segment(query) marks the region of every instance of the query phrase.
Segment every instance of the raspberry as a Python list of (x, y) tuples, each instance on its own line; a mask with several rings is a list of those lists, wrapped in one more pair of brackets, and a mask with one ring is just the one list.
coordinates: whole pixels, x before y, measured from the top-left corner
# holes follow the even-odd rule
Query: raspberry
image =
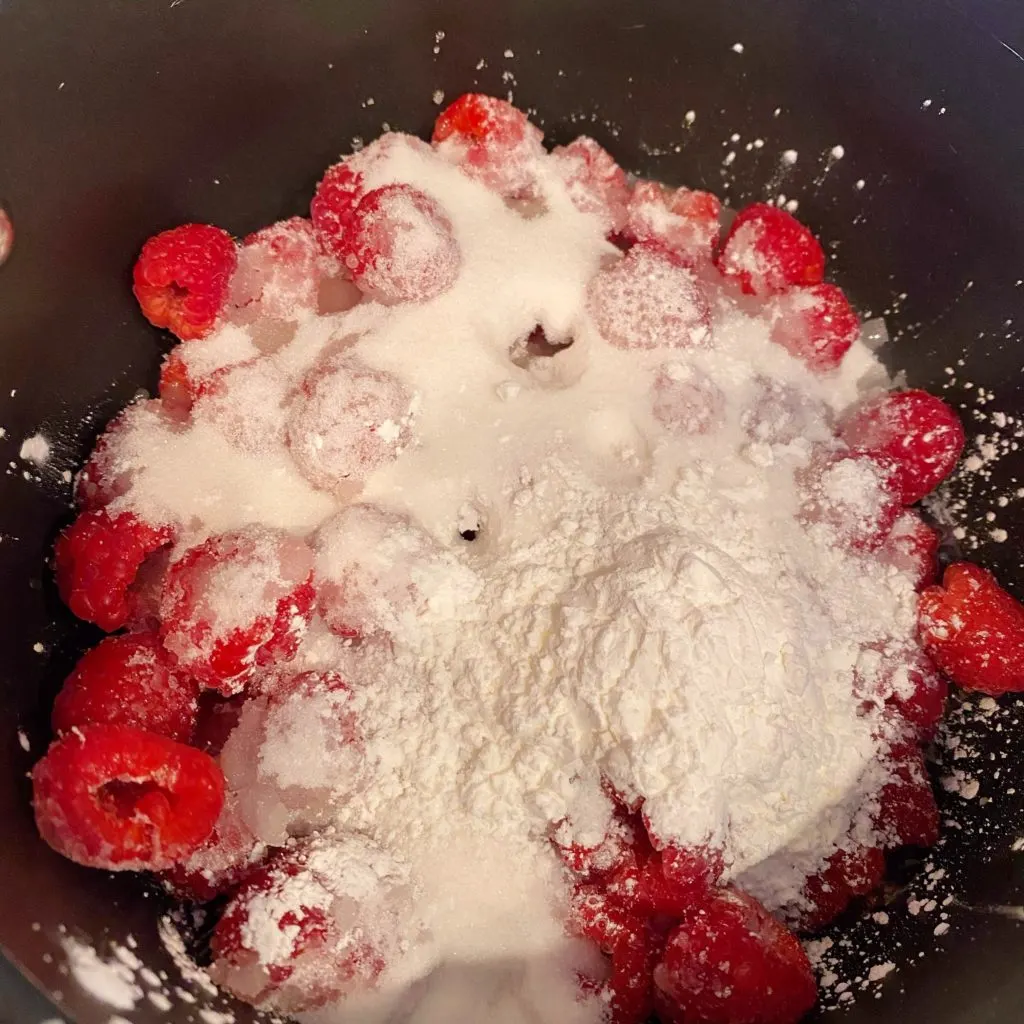
[(67, 732), (76, 727), (97, 724), (134, 726), (184, 743), (189, 741), (196, 723), (198, 687), (188, 677), (174, 671), (157, 635), (150, 632), (109, 637), (84, 655), (67, 678), (54, 703), (52, 722), (55, 733)]
[(883, 543), (900, 512), (900, 501), (896, 481), (896, 469), (891, 463), (880, 461), (860, 452), (847, 452), (815, 457), (807, 469), (796, 475), (804, 494), (799, 517), (804, 525), (820, 525), (824, 527), (831, 542), (853, 551), (873, 551)]
[(285, 320), (315, 308), (320, 275), (320, 251), (311, 221), (301, 217), (293, 217), (264, 228), (246, 237), (238, 255), (238, 266), (232, 278), (228, 301), (236, 309), (244, 312), (243, 320), (249, 322), (264, 316)]
[(162, 640), (178, 666), (207, 686), (230, 695), (241, 691), (258, 667), (293, 657), (313, 610), (314, 593), (312, 583), (312, 553), (303, 540), (284, 533), (260, 527), (251, 527), (234, 533), (215, 536), (185, 552), (169, 569), (160, 603)]
[(881, 885), (885, 872), (885, 860), (881, 850), (871, 847), (858, 847), (851, 851), (837, 850), (828, 860), (824, 868), (816, 875), (808, 879), (801, 896), (811, 905), (795, 914), (794, 926), (803, 931), (812, 932), (822, 929), (842, 913), (855, 898), (868, 895)]
[(191, 377), (185, 360), (177, 346), (167, 354), (162, 362), (158, 385), (158, 391), (160, 398), (168, 409), (183, 415), (188, 413), (199, 393), (200, 384)]
[(893, 781), (883, 786), (878, 795), (878, 810), (873, 822), (883, 849), (894, 849), (904, 846), (930, 847), (937, 841), (939, 833), (939, 813), (920, 748), (914, 743), (900, 743), (892, 747), (887, 758)]
[(961, 687), (994, 695), (1010, 692), (1024, 692), (1024, 606), (1002, 588), (991, 573), (980, 567), (962, 561), (946, 567), (941, 584), (924, 589), (919, 601), (919, 633), (923, 646), (937, 667)]
[(146, 557), (172, 540), (172, 532), (169, 527), (149, 525), (130, 512), (111, 513), (102, 508), (83, 512), (57, 539), (54, 551), (56, 580), (61, 597), (75, 615), (109, 632), (124, 627), (132, 612), (129, 589)]
[(803, 287), (795, 287), (772, 300), (769, 311), (772, 323), (771, 340), (819, 374), (838, 368), (844, 355), (860, 335), (860, 321), (841, 290), (832, 284), (819, 284)]
[(653, 972), (654, 984), (669, 1020), (685, 1020), (687, 1024), (795, 1024), (816, 1003), (817, 989), (811, 966), (798, 940), (753, 898), (729, 887), (690, 907), (679, 926), (669, 935), (663, 955)]
[(636, 182), (629, 198), (627, 217), (623, 235), (627, 243), (654, 242), (696, 263), (710, 261), (719, 236), (721, 205), (718, 199), (710, 193), (683, 188), (673, 189), (658, 182), (641, 180)]
[(962, 453), (965, 441), (964, 430), (955, 412), (942, 400), (922, 390), (883, 393), (852, 408), (841, 418), (838, 428), (839, 437), (851, 446), (893, 460), (898, 466), (897, 480), (903, 505), (913, 504), (931, 492), (950, 474)]
[(32, 773), (36, 823), (44, 840), (57, 851), (79, 864), (112, 870), (164, 870), (193, 853), (210, 835), (224, 802), (224, 780), (216, 762), (198, 750), (142, 730), (122, 725), (87, 725), (54, 742)]
[(437, 202), (423, 192), (408, 185), (395, 184), (376, 189), (365, 194), (354, 210), (340, 246), (343, 262), (361, 291), (382, 302), (390, 303), (427, 301), (450, 289), (459, 273), (460, 256), (451, 223)]
[(793, 286), (818, 285), (824, 280), (825, 257), (821, 246), (807, 228), (785, 211), (769, 204), (756, 203), (747, 207), (738, 214), (730, 227), (714, 263), (724, 277), (737, 279), (744, 293), (763, 296), (781, 293)]
[(657, 246), (643, 243), (635, 246), (613, 266), (597, 274), (589, 284), (587, 297), (588, 309), (598, 331), (610, 344), (622, 349), (641, 349), (706, 347), (711, 343), (710, 311), (704, 292), (693, 272), (676, 256)]
[(721, 426), (724, 421), (726, 401), (722, 390), (703, 372), (688, 364), (680, 362), (669, 362), (659, 367), (654, 380), (652, 408), (655, 418), (671, 432), (692, 436), (706, 434)]
[(581, 212), (597, 216), (605, 233), (617, 233), (622, 229), (626, 218), (626, 209), (630, 194), (625, 172), (619, 167), (611, 155), (592, 139), (580, 135), (567, 146), (555, 148), (551, 153), (552, 163), (563, 182), (574, 206)]
[(583, 879), (590, 880), (603, 878), (630, 864), (636, 865), (638, 837), (632, 824), (621, 815), (616, 814), (611, 820), (604, 838), (596, 846), (585, 846), (571, 839), (572, 831), (569, 821), (562, 822), (553, 832), (552, 842), (564, 864)]
[(311, 1010), (373, 986), (397, 943), (397, 916), (402, 876), (386, 855), (364, 838), (352, 836), (339, 850), (314, 839), (284, 852), (246, 879), (227, 905), (211, 939), (214, 962), (209, 971), (214, 980), (244, 1000), (263, 1008), (291, 1014)]
[(258, 358), (219, 369), (207, 379), (193, 407), (193, 420), (212, 424), (224, 438), (237, 448), (255, 455), (264, 455), (280, 448), (284, 441), (286, 417), (285, 398), (292, 390), (292, 380), (271, 360)]
[(412, 438), (411, 425), (412, 399), (398, 378), (385, 372), (372, 369), (351, 357), (343, 354), (323, 360), (308, 375), (290, 405), (287, 426), (287, 440), (291, 454), (303, 474), (316, 488), (334, 490), (365, 479), (378, 469), (399, 457)]
[(544, 134), (530, 122), (526, 115), (504, 100), (480, 94), (465, 94), (448, 106), (436, 119), (431, 141), (439, 154), (491, 189), (505, 196), (517, 197), (529, 192), (533, 183), (534, 163), (545, 154), (541, 142)]
[(770, 445), (787, 445), (799, 439), (820, 442), (831, 440), (832, 436), (827, 427), (830, 421), (830, 409), (804, 390), (774, 379), (759, 376), (754, 379), (755, 396), (750, 405), (741, 415), (741, 426), (752, 441)]
[(237, 264), (236, 246), (230, 235), (222, 229), (210, 225), (186, 224), (151, 237), (143, 247), (133, 271), (134, 291), (144, 316), (157, 327), (170, 329), (181, 341), (202, 338), (211, 331), (226, 303), (230, 281)]
[(194, 852), (162, 875), (163, 882), (176, 897), (199, 902), (206, 902), (232, 889), (255, 870), (266, 854), (266, 847), (255, 838), (238, 813), (236, 798), (229, 791), (220, 815), (208, 839)]
[(392, 132), (383, 135), (362, 149), (329, 168), (317, 186), (315, 195), (310, 206), (310, 216), (316, 238), (325, 252), (340, 260), (345, 258), (345, 237), (351, 222), (353, 211), (368, 190), (365, 185), (365, 174), (377, 171), (392, 156), (403, 151), (412, 152), (429, 152), (429, 146), (420, 139), (403, 133)]
[(879, 560), (901, 571), (912, 575), (918, 590), (935, 582), (937, 575), (937, 556), (940, 540), (938, 532), (931, 527), (913, 509), (905, 509), (898, 517), (890, 533), (875, 555)]
[(238, 724), (245, 702), (248, 698), (248, 694), (242, 694), (229, 698), (225, 698), (215, 690), (202, 690), (199, 696), (197, 721), (192, 741), (193, 745), (215, 757), (220, 754), (226, 741)]
[(854, 674), (854, 691), (856, 696), (865, 701), (868, 708), (883, 703), (890, 708), (924, 740), (930, 739), (944, 714), (949, 687), (945, 679), (937, 673), (927, 656), (920, 649), (902, 650), (894, 654), (868, 649), (861, 653)]

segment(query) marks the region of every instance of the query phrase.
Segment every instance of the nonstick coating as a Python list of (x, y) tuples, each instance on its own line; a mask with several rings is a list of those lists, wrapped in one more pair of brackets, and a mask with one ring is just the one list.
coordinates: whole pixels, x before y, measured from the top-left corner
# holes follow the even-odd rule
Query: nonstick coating
[[(1018, 0), (630, 0), (524, 0), (510, 4), (446, 0), (0, 0), (0, 188), (18, 232), (13, 256), (0, 271), (0, 381), (3, 460), (18, 466), (0, 483), (0, 637), (3, 725), (0, 943), (42, 989), (63, 991), (65, 1015), (88, 1024), (111, 1016), (58, 971), (57, 925), (91, 938), (135, 936), (142, 960), (178, 979), (155, 936), (156, 901), (131, 880), (80, 869), (49, 851), (34, 834), (24, 773), (46, 745), (48, 701), (80, 648), (95, 637), (61, 610), (44, 567), (45, 552), (69, 512), (67, 485), (23, 479), (20, 440), (41, 428), (57, 442), (54, 466), (72, 468), (104, 422), (142, 387), (152, 387), (166, 339), (144, 325), (129, 296), (127, 273), (144, 237), (185, 220), (212, 221), (239, 235), (282, 216), (305, 212), (315, 178), (357, 136), (374, 137), (383, 123), (423, 134), (436, 114), (432, 92), (513, 91), (556, 142), (586, 130), (611, 149), (628, 169), (725, 193), (734, 205), (784, 192), (800, 201), (800, 214), (831, 246), (833, 278), (848, 288), (863, 313), (888, 311), (890, 364), (918, 386), (940, 388), (948, 367), (997, 395), (997, 409), (1024, 411), (1016, 320), (1022, 312), (1024, 216), (1024, 15)], [(846, 1021), (1017, 1024), (1024, 1015), (1024, 927), (1007, 918), (950, 907), (951, 932), (939, 942), (931, 934), (937, 919), (910, 918), (897, 902), (891, 909), (899, 970), (878, 1000), (864, 995)], [(1010, 751), (999, 780), (981, 778), (989, 825), (982, 839), (958, 799), (946, 804), (967, 826), (937, 859), (957, 878), (957, 899), (971, 905), (1024, 903), (1024, 868), (1009, 846), (1024, 830), (1021, 748), (1002, 737), (992, 750)], [(975, 552), (1021, 595), (1024, 586), (1013, 503), (999, 516), (1011, 539)], [(38, 1020), (20, 978), (0, 972), (0, 1020)], [(1003, 493), (1024, 471), (1021, 457), (997, 461), (987, 492)], [(193, 1019), (183, 1003), (169, 1016), (144, 1001), (126, 1016), (137, 1022)], [(732, 132), (766, 144), (750, 154), (741, 145), (726, 178), (721, 164)], [(783, 183), (777, 178), (779, 153), (790, 147), (802, 156)], [(969, 529), (984, 533), (985, 496), (976, 490)], [(846, 155), (825, 174), (822, 155), (839, 143)], [(16, 729), (25, 731), (32, 752), (22, 751)]]

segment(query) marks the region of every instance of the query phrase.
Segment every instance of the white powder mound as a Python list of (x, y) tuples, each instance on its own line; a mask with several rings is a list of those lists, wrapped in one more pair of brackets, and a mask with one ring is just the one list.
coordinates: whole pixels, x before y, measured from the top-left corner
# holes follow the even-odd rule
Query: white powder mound
[[(682, 270), (690, 300), (659, 325), (661, 349), (629, 334), (646, 310), (621, 325), (592, 319), (587, 287), (599, 272), (627, 264), (605, 240), (599, 217), (577, 211), (557, 169), (535, 157), (528, 176), (538, 196), (527, 217), (429, 150), (397, 142), (364, 168), (367, 188), (406, 182), (430, 197), (450, 221), (460, 260), (454, 286), (430, 301), (391, 305), (366, 300), (337, 314), (300, 316), (291, 340), (254, 358), (237, 323), (186, 350), (190, 371), (245, 363), (244, 372), (225, 373), (188, 424), (138, 416), (110, 446), (128, 490), (114, 504), (178, 527), (179, 545), (258, 523), (306, 538), (317, 555), (321, 607), (302, 643), (294, 669), (342, 674), (359, 741), (340, 743), (330, 724), (341, 697), (327, 695), (271, 709), (269, 696), (250, 701), (222, 759), (250, 827), (269, 844), (330, 824), (342, 845), (359, 836), (404, 865), (414, 897), (403, 911), (406, 941), (390, 948), (377, 992), (307, 1015), (319, 1024), (350, 1019), (594, 1021), (601, 1008), (576, 1001), (571, 968), (582, 953), (564, 934), (565, 878), (549, 838), (593, 844), (601, 838), (611, 810), (602, 779), (627, 797), (642, 796), (652, 832), (664, 841), (721, 848), (729, 876), (775, 910), (798, 904), (803, 883), (839, 847), (871, 842), (870, 807), (886, 776), (876, 754), (886, 728), (878, 709), (863, 714), (852, 690), (861, 649), (893, 640), (912, 645), (916, 622), (913, 578), (800, 525), (801, 494), (794, 477), (830, 439), (832, 417), (884, 376), (872, 353), (858, 341), (835, 374), (817, 376), (770, 339), (770, 323), (702, 277)], [(826, 490), (840, 501), (859, 501), (861, 484), (837, 474)], [(332, 378), (338, 367), (360, 366), (383, 390)], [(530, 354), (538, 327), (556, 350)], [(667, 384), (694, 384), (665, 401)], [(353, 498), (376, 513), (352, 517)], [(358, 410), (395, 407), (392, 418)], [(353, 646), (346, 625), (367, 638)]]

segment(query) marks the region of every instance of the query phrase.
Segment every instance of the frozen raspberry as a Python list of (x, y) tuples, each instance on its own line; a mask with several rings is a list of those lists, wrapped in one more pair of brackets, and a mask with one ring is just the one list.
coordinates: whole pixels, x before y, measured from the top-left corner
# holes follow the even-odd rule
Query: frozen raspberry
[(238, 266), (231, 280), (228, 301), (235, 310), (244, 312), (243, 322), (265, 317), (287, 320), (315, 308), (320, 278), (320, 251), (311, 221), (301, 217), (293, 217), (264, 228), (246, 237), (238, 254)]
[(175, 672), (157, 634), (148, 632), (109, 637), (84, 655), (66, 680), (54, 703), (52, 722), (55, 733), (69, 732), (74, 727), (97, 724), (134, 726), (182, 742), (189, 742), (196, 723), (198, 686), (185, 675)]
[(830, 440), (831, 413), (828, 407), (802, 389), (774, 379), (759, 376), (755, 380), (754, 399), (741, 415), (741, 426), (751, 441), (771, 445), (787, 445), (800, 439), (818, 443)]
[(169, 890), (178, 898), (201, 902), (206, 902), (232, 889), (256, 869), (267, 853), (267, 848), (255, 838), (238, 813), (236, 796), (228, 792), (220, 815), (209, 837), (199, 848), (162, 875), (162, 879)]
[(149, 525), (130, 512), (110, 513), (104, 508), (82, 513), (57, 539), (54, 551), (56, 580), (61, 597), (75, 615), (109, 632), (123, 627), (133, 613), (129, 590), (145, 558), (172, 540), (172, 532), (169, 527)]
[(723, 276), (736, 279), (745, 293), (766, 296), (783, 292), (793, 286), (816, 285), (822, 283), (825, 266), (825, 257), (821, 246), (807, 228), (785, 211), (769, 204), (755, 203), (742, 210), (736, 217), (729, 229), (715, 262)]
[(923, 646), (937, 667), (961, 687), (994, 695), (1010, 692), (1024, 692), (1024, 606), (1000, 586), (992, 574), (979, 566), (959, 561), (946, 567), (941, 585), (930, 586), (921, 593), (919, 605), (919, 633)]
[(920, 748), (914, 743), (900, 743), (888, 752), (887, 762), (893, 780), (883, 786), (878, 795), (878, 810), (873, 822), (883, 849), (894, 849), (904, 846), (930, 847), (937, 841), (939, 833), (939, 815), (933, 792)]
[(685, 1020), (687, 1024), (796, 1024), (817, 1000), (817, 987), (810, 964), (800, 942), (753, 898), (730, 887), (691, 907), (678, 927), (669, 936), (664, 953), (653, 973), (654, 984), (660, 994), (659, 1005), (666, 1007), (671, 1021)]
[(311, 220), (316, 237), (325, 252), (340, 260), (345, 256), (345, 237), (350, 227), (353, 211), (367, 191), (366, 175), (381, 172), (391, 157), (413, 153), (430, 153), (430, 147), (420, 139), (403, 133), (390, 132), (381, 136), (362, 149), (329, 168), (317, 186), (310, 208)]
[(794, 287), (772, 300), (768, 311), (771, 319), (771, 340), (819, 374), (838, 368), (844, 355), (860, 335), (860, 321), (841, 290), (837, 286), (825, 283), (803, 287)]
[(657, 243), (695, 263), (710, 261), (719, 236), (721, 204), (717, 198), (710, 193), (682, 188), (674, 189), (654, 181), (641, 180), (636, 182), (629, 198), (628, 209), (623, 235), (627, 243), (648, 242)]
[(722, 391), (706, 374), (687, 363), (670, 361), (659, 367), (654, 380), (652, 408), (655, 416), (670, 432), (693, 436), (707, 434), (722, 425), (725, 415), (725, 397)]
[(623, 349), (642, 349), (707, 347), (711, 343), (710, 312), (704, 292), (695, 275), (681, 260), (665, 250), (649, 244), (638, 244), (613, 266), (597, 274), (589, 285), (587, 297), (588, 309), (598, 331), (610, 344)]
[(50, 846), (78, 864), (112, 870), (164, 870), (193, 853), (210, 835), (224, 802), (224, 780), (216, 762), (198, 750), (143, 730), (121, 725), (87, 725), (54, 742), (32, 773), (35, 818), (41, 835)]
[(530, 192), (533, 183), (535, 163), (545, 154), (541, 143), (544, 134), (529, 121), (526, 115), (504, 100), (480, 94), (465, 94), (448, 106), (436, 119), (432, 137), (433, 146), (443, 158), (457, 165), (466, 173), (502, 195), (515, 197)]
[(257, 526), (233, 533), (215, 536), (185, 552), (169, 569), (161, 599), (161, 635), (165, 646), (179, 667), (195, 676), (200, 682), (227, 695), (241, 691), (258, 667), (293, 657), (313, 610), (314, 594), (312, 583), (312, 552), (301, 538)]
[(222, 229), (209, 225), (187, 224), (155, 235), (146, 242), (135, 265), (133, 274), (134, 292), (144, 315), (155, 326), (169, 329), (182, 340), (202, 338), (210, 332), (225, 306), (230, 280), (237, 263), (236, 246), (230, 235)]
[(901, 571), (912, 575), (918, 590), (935, 582), (938, 570), (937, 557), (940, 540), (939, 533), (926, 523), (916, 511), (906, 508), (899, 516), (884, 543), (878, 550), (876, 556), (879, 560)]
[(398, 920), (404, 905), (407, 874), (385, 852), (360, 836), (313, 840), (284, 852), (248, 878), (231, 899), (213, 935), (211, 977), (239, 997), (262, 1008), (291, 1014), (311, 1010), (346, 996), (371, 989), (399, 945)]
[(617, 233), (622, 229), (626, 218), (626, 209), (630, 194), (625, 172), (620, 168), (610, 154), (595, 141), (587, 136), (579, 136), (567, 146), (555, 148), (551, 154), (552, 164), (563, 181), (573, 205), (581, 212), (597, 216), (605, 233)]
[(349, 482), (363, 481), (378, 469), (396, 459), (411, 442), (412, 399), (399, 379), (385, 372), (372, 369), (352, 357), (342, 354), (327, 359), (314, 367), (291, 402), (287, 424), (287, 440), (292, 456), (305, 476), (316, 488), (335, 491)]
[(827, 529), (831, 542), (854, 551), (873, 551), (883, 543), (900, 512), (900, 499), (896, 481), (896, 470), (893, 465), (858, 452), (849, 452), (816, 457), (807, 469), (797, 475), (804, 497), (799, 518), (804, 525), (822, 525)]
[(859, 847), (851, 851), (837, 850), (828, 860), (824, 868), (808, 880), (801, 894), (809, 905), (794, 914), (793, 926), (804, 932), (818, 931), (830, 923), (844, 911), (855, 898), (869, 895), (881, 885), (885, 872), (885, 860), (881, 850), (871, 847)]
[(904, 505), (913, 504), (934, 490), (951, 472), (962, 453), (965, 441), (964, 430), (955, 412), (942, 400), (922, 390), (883, 393), (852, 408), (841, 418), (838, 428), (839, 437), (852, 447), (892, 459), (898, 466), (897, 481)]
[(259, 358), (219, 370), (209, 378), (193, 407), (193, 420), (210, 424), (235, 447), (255, 455), (268, 454), (284, 445), (287, 416), (286, 399), (292, 390), (292, 383), (286, 374), (271, 360)]
[(342, 261), (361, 290), (373, 298), (386, 303), (427, 301), (450, 289), (459, 273), (460, 254), (450, 221), (437, 202), (423, 192), (408, 185), (394, 184), (367, 192), (352, 213), (349, 225), (341, 242)]

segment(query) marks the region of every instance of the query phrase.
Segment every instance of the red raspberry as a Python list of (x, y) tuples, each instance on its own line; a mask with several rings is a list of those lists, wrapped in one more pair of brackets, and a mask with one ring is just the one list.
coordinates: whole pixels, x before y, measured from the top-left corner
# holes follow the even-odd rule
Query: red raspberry
[(526, 115), (504, 100), (480, 94), (465, 94), (448, 106), (436, 119), (431, 142), (441, 155), (490, 188), (506, 196), (519, 196), (530, 191), (533, 181), (533, 164), (545, 154), (541, 142), (544, 134), (529, 121)]
[(683, 188), (673, 189), (659, 182), (642, 180), (636, 182), (629, 198), (627, 217), (623, 235), (628, 243), (655, 242), (697, 263), (711, 260), (714, 248), (719, 238), (721, 205), (718, 199), (710, 193)]
[(852, 447), (892, 459), (898, 466), (898, 483), (903, 504), (913, 504), (931, 492), (950, 474), (962, 453), (965, 441), (964, 430), (955, 412), (942, 400), (922, 390), (883, 393), (848, 410), (838, 425), (838, 436)]
[(755, 380), (755, 398), (741, 416), (741, 426), (752, 441), (770, 445), (787, 445), (800, 438), (816, 442), (831, 440), (832, 436), (830, 431), (831, 413), (828, 407), (802, 389), (774, 379), (759, 376)]
[(670, 934), (663, 955), (653, 972), (654, 987), (660, 991), (659, 1005), (666, 1008), (669, 1021), (685, 1020), (687, 1024), (796, 1024), (817, 1000), (817, 988), (811, 966), (799, 941), (752, 897), (730, 887), (699, 903), (691, 905), (678, 928)]
[(873, 551), (883, 543), (900, 511), (900, 500), (896, 482), (896, 467), (860, 452), (844, 452), (815, 457), (806, 469), (796, 475), (805, 497), (798, 517), (804, 525), (821, 524), (826, 528), (833, 543), (853, 551)]
[(269, 226), (247, 236), (238, 255), (238, 267), (231, 281), (229, 301), (235, 309), (244, 311), (243, 321), (251, 321), (259, 317), (292, 319), (298, 314), (315, 308), (320, 276), (320, 250), (311, 220), (300, 217), (292, 217)]
[(192, 741), (193, 745), (215, 757), (219, 755), (229, 736), (238, 725), (243, 707), (248, 698), (249, 694), (241, 694), (227, 699), (215, 690), (202, 690), (199, 697), (197, 722)]
[(766, 296), (783, 292), (792, 286), (821, 284), (824, 276), (825, 258), (823, 250), (810, 231), (787, 212), (769, 204), (755, 203), (742, 210), (731, 224), (715, 262), (723, 276), (736, 279), (745, 293)]
[(976, 565), (960, 562), (946, 567), (941, 585), (927, 587), (919, 598), (919, 632), (923, 646), (937, 667), (961, 687), (994, 695), (1010, 692), (1024, 692), (1024, 606), (1002, 588), (991, 573)]
[(190, 678), (174, 671), (157, 635), (152, 632), (109, 637), (84, 655), (67, 678), (54, 703), (52, 721), (55, 732), (62, 733), (80, 726), (99, 724), (134, 726), (185, 743), (189, 741), (196, 723), (198, 687)]
[(211, 331), (226, 303), (230, 281), (237, 264), (236, 246), (230, 235), (222, 229), (210, 225), (186, 224), (151, 237), (143, 247), (133, 271), (134, 292), (144, 315), (155, 326), (169, 329), (182, 340), (191, 340), (204, 337)]
[(193, 853), (210, 835), (224, 802), (224, 779), (216, 763), (206, 754), (169, 739), (125, 725), (88, 725), (55, 741), (32, 772), (36, 824), (46, 843), (78, 864), (112, 870), (164, 870)]
[(854, 675), (854, 691), (856, 696), (866, 702), (867, 709), (883, 703), (894, 711), (923, 739), (930, 739), (944, 714), (949, 687), (945, 679), (937, 673), (927, 656), (919, 649), (901, 650), (894, 654), (868, 649), (861, 653)]
[(802, 909), (796, 915), (795, 926), (802, 931), (813, 932), (822, 929), (842, 913), (855, 898), (869, 895), (881, 885), (885, 872), (885, 861), (883, 853), (879, 849), (871, 847), (858, 847), (851, 851), (837, 850), (828, 860), (824, 868), (816, 875), (809, 878), (802, 892), (811, 907)]
[(365, 194), (354, 210), (340, 245), (342, 260), (360, 290), (378, 300), (387, 303), (427, 301), (450, 289), (459, 275), (460, 254), (451, 223), (437, 202), (423, 192), (408, 185), (396, 184), (372, 190)]
[(208, 839), (193, 853), (162, 875), (162, 879), (169, 890), (178, 898), (201, 902), (206, 902), (232, 889), (255, 870), (266, 854), (267, 848), (254, 837), (239, 814), (235, 797), (228, 792), (222, 811)]
[(169, 409), (183, 415), (188, 413), (199, 393), (200, 384), (192, 379), (185, 360), (177, 346), (165, 356), (161, 366), (158, 387), (159, 397)]
[(172, 540), (170, 527), (149, 525), (130, 512), (111, 513), (102, 508), (84, 512), (58, 538), (54, 548), (56, 580), (61, 597), (75, 615), (109, 632), (123, 627), (133, 612), (129, 590), (145, 558)]
[(890, 533), (876, 555), (879, 560), (913, 576), (917, 590), (936, 582), (938, 572), (937, 557), (940, 540), (938, 532), (931, 527), (913, 509), (905, 509), (898, 517)]
[(242, 690), (258, 667), (293, 657), (313, 611), (314, 593), (312, 582), (313, 555), (304, 541), (289, 534), (259, 527), (251, 527), (234, 533), (215, 536), (188, 551), (169, 568), (161, 600), (161, 633), (165, 647), (180, 668), (191, 673), (202, 683), (229, 696)]
[(882, 849), (894, 849), (904, 846), (930, 847), (937, 842), (939, 833), (939, 814), (921, 750), (915, 743), (902, 743), (892, 747), (886, 757), (893, 781), (883, 786), (878, 795), (878, 809), (874, 823)]
[(768, 311), (771, 318), (771, 339), (818, 374), (838, 368), (844, 355), (860, 335), (860, 322), (841, 289), (831, 284), (818, 284), (805, 287), (794, 287), (772, 300)]
[(286, 413), (285, 400), (293, 388), (293, 382), (272, 360), (257, 358), (218, 369), (210, 376), (202, 387), (193, 409), (193, 421), (211, 424), (231, 445), (255, 455), (266, 455), (277, 450), (284, 444)]
[(380, 171), (390, 157), (403, 152), (430, 152), (430, 147), (420, 139), (403, 133), (385, 133), (362, 149), (329, 168), (317, 186), (315, 195), (309, 208), (314, 232), (323, 250), (341, 261), (345, 255), (345, 237), (350, 225), (353, 211), (368, 190), (365, 184), (366, 175)]
[(598, 331), (611, 345), (624, 349), (641, 349), (706, 347), (711, 343), (710, 311), (704, 292), (695, 275), (680, 258), (657, 246), (642, 242), (635, 246), (613, 266), (597, 274), (589, 284), (587, 297), (588, 309)]
[(706, 434), (720, 427), (724, 422), (726, 401), (723, 392), (706, 374), (684, 362), (669, 362), (659, 367), (654, 380), (652, 409), (656, 419), (672, 432), (691, 436)]
[(630, 194), (625, 172), (618, 166), (613, 157), (594, 140), (586, 136), (579, 136), (567, 146), (555, 148), (551, 153), (552, 163), (565, 185), (573, 205), (581, 212), (597, 216), (605, 233), (617, 233), (622, 229), (626, 218), (626, 209)]
[(363, 480), (383, 466), (398, 458), (412, 439), (411, 422), (412, 399), (399, 379), (391, 374), (373, 369), (343, 353), (318, 363), (306, 378), (291, 403), (287, 427), (287, 441), (292, 456), (302, 473), (315, 487), (325, 490), (336, 490)]
[(552, 836), (552, 842), (564, 864), (582, 878), (589, 880), (604, 878), (629, 864), (636, 864), (638, 835), (631, 824), (623, 815), (617, 814), (610, 821), (606, 835), (597, 846), (585, 846), (573, 840), (571, 824), (566, 820), (556, 827)]

